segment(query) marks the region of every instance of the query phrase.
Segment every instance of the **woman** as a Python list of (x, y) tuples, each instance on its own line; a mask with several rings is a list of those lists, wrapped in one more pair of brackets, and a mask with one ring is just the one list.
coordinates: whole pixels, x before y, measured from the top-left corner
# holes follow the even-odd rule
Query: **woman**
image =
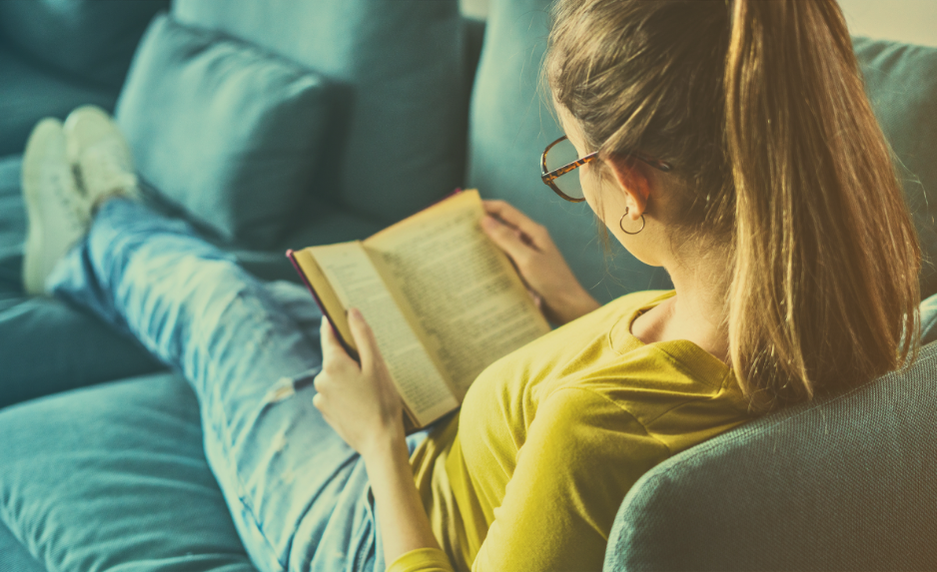
[[(358, 311), (349, 312), (361, 364), (346, 356), (326, 321), (316, 337), (283, 310), (283, 287), (265, 288), (180, 223), (158, 217), (135, 202), (126, 158), (107, 119), (86, 110), (65, 125), (41, 124), (31, 139), (23, 167), (30, 222), (26, 280), (92, 309), (183, 372), (200, 398), (207, 454), (249, 553), (261, 570), (301, 569), (516, 570), (600, 569), (614, 515), (627, 490), (643, 472), (667, 457), (766, 411), (870, 379), (902, 364), (915, 346), (919, 250), (884, 140), (866, 101), (844, 20), (834, 1), (649, 2), (629, 0), (563, 0), (558, 4), (545, 70), (566, 140), (544, 151), (545, 182), (564, 198), (587, 201), (614, 237), (638, 258), (669, 271), (676, 291), (631, 294), (600, 308), (571, 275), (545, 230), (505, 203), (489, 202), (482, 228), (511, 256), (551, 318), (566, 325), (493, 364), (474, 382), (459, 415), (426, 432), (405, 438), (400, 404), (370, 330)], [(83, 178), (83, 189), (70, 178), (68, 143)], [(554, 159), (571, 142), (576, 161)]]

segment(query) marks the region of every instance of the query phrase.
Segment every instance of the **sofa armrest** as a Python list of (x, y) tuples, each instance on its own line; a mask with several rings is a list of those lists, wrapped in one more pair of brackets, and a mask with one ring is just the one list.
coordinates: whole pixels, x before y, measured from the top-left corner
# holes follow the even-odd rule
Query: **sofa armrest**
[(821, 399), (761, 418), (674, 456), (645, 474), (627, 495), (616, 518), (606, 553), (605, 572), (676, 569), (683, 570), (910, 570), (931, 568), (937, 559), (937, 532), (931, 524), (937, 501), (932, 492), (937, 486), (937, 383), (937, 344), (922, 348), (918, 360), (909, 368), (886, 375), (843, 395)]

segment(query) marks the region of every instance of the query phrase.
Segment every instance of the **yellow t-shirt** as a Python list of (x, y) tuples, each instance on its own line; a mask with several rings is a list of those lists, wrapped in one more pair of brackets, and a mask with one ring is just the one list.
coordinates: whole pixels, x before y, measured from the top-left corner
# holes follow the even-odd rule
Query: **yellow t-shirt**
[(504, 572), (546, 570), (600, 570), (613, 521), (624, 496), (641, 475), (671, 455), (746, 421), (752, 415), (729, 367), (691, 342), (680, 340), (645, 345), (629, 333), (634, 318), (675, 293), (654, 291), (630, 294), (548, 334), (492, 364), (477, 379), (468, 392), (459, 414), (435, 428), (411, 457), (417, 486), (442, 550), (422, 549), (404, 554), (387, 568), (392, 571), (482, 570)]

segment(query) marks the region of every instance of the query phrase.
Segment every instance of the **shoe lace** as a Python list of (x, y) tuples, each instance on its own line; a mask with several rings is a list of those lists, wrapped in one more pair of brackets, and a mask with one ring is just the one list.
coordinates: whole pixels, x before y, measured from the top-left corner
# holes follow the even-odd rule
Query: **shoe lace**
[[(76, 227), (83, 227), (88, 223), (90, 218), (87, 200), (83, 195), (81, 187), (77, 185), (78, 181), (74, 176), (73, 170), (62, 170), (54, 173), (51, 188), (55, 198), (69, 217), (67, 222)], [(72, 192), (71, 185), (77, 186), (76, 192)]]
[(87, 150), (81, 157), (78, 170), (80, 174), (77, 178), (86, 195), (93, 203), (106, 196), (114, 194), (134, 194), (138, 181), (136, 175), (129, 168), (116, 150), (105, 145), (99, 145)]

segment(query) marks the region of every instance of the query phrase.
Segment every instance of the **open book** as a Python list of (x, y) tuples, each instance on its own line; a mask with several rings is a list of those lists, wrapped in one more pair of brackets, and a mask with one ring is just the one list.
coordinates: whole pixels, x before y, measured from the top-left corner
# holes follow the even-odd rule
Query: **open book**
[(508, 257), (481, 231), (480, 221), (484, 213), (479, 193), (473, 190), (458, 193), (362, 241), (312, 247), (287, 252), (326, 317), (332, 323), (344, 348), (354, 357), (358, 357), (346, 316), (347, 308), (358, 308), (373, 330), (383, 358), (403, 400), (411, 428), (421, 428), (457, 408), (475, 377), (491, 363), (550, 330)]

